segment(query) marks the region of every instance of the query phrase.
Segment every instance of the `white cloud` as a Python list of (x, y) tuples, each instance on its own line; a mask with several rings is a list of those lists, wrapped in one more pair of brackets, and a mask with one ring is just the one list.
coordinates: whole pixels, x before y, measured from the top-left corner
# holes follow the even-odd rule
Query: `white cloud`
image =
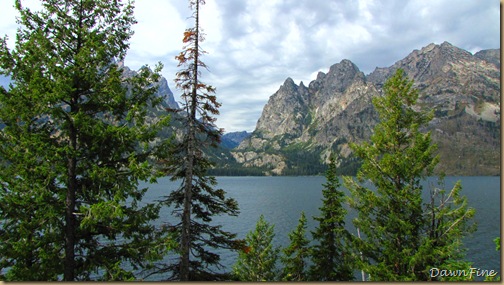
[[(201, 25), (206, 35), (203, 47), (208, 53), (202, 60), (210, 67), (210, 72), (204, 72), (201, 80), (216, 87), (219, 100), (223, 103), (217, 124), (227, 130), (253, 130), (262, 109), (268, 99), (289, 76), (297, 83), (302, 80), (307, 85), (316, 78), (318, 71), (326, 72), (330, 66), (346, 58), (352, 60), (364, 73), (369, 73), (376, 67), (386, 67), (403, 58), (414, 49), (419, 49), (433, 42), (438, 44), (446, 41), (475, 53), (479, 49), (498, 48), (500, 44), (500, 3), (496, 0), (438, 0), (434, 1), (414, 0), (342, 0), (338, 1), (316, 0), (285, 1), (279, 0), (259, 1), (241, 0), (206, 0), (206, 4), (201, 7)], [(153, 65), (160, 60), (165, 66), (163, 73), (175, 94), (180, 93), (173, 89), (173, 79), (178, 69), (174, 56), (182, 50), (182, 35), (185, 28), (193, 24), (187, 1), (137, 0), (135, 14), (139, 23), (133, 27), (135, 34), (125, 63), (135, 69), (144, 64)], [(16, 27), (14, 9), (5, 4), (0, 11), (0, 30), (10, 35), (12, 41)], [(36, 6), (38, 1), (22, 1)]]
[(125, 62), (130, 68), (137, 69), (146, 64), (153, 66), (158, 62), (162, 62), (165, 66), (163, 74), (171, 84), (175, 73), (177, 64), (175, 57), (181, 50), (183, 45), (182, 40), (184, 30), (192, 23), (186, 19), (192, 15), (187, 5), (183, 6), (174, 6), (172, 2), (156, 0), (149, 1), (136, 1), (134, 13), (136, 19), (138, 23), (133, 26), (134, 34), (130, 40), (130, 49), (126, 58)]
[(140, 56), (159, 57), (171, 51), (179, 50), (182, 45), (181, 38), (187, 24), (176, 9), (166, 1), (157, 1), (156, 5), (152, 5), (152, 1), (137, 1), (134, 13), (138, 22), (134, 27), (135, 33), (130, 41), (130, 48), (136, 52)]

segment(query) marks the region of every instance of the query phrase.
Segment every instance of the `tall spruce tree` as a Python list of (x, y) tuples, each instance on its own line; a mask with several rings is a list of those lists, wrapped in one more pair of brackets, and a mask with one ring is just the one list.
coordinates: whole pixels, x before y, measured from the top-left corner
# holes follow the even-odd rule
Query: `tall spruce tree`
[(1, 278), (7, 280), (122, 280), (135, 278), (134, 271), (143, 268), (150, 259), (161, 257), (158, 233), (150, 222), (158, 217), (159, 206), (149, 204), (142, 207), (139, 203), (146, 190), (138, 187), (140, 181), (154, 181), (157, 173), (147, 159), (157, 151), (153, 142), (157, 133), (167, 122), (167, 117), (148, 124), (144, 118), (148, 107), (159, 104), (162, 99), (154, 95), (161, 66), (153, 72), (148, 68), (143, 68), (138, 75), (128, 79), (123, 79), (121, 68), (115, 63), (124, 59), (134, 23), (133, 5), (129, 2), (98, 0), (64, 1), (60, 0), (44, 0), (40, 11), (33, 12), (17, 0), (15, 6), (20, 15), (15, 47), (9, 50), (6, 37), (0, 41), (0, 73), (10, 76), (13, 82), (9, 89), (0, 88), (0, 119), (2, 126), (0, 134), (0, 227), (0, 270), (5, 273)]
[(176, 74), (176, 85), (183, 92), (181, 96), (183, 100), (182, 105), (183, 112), (181, 118), (186, 127), (181, 142), (174, 147), (170, 157), (172, 161), (167, 170), (172, 176), (173, 181), (181, 180), (180, 188), (172, 192), (166, 199), (166, 203), (175, 207), (174, 213), (181, 218), (181, 222), (173, 226), (173, 230), (178, 233), (180, 260), (166, 269), (173, 273), (171, 279), (176, 279), (184, 281), (193, 280), (217, 280), (227, 278), (225, 274), (218, 273), (215, 269), (221, 269), (220, 256), (211, 249), (236, 249), (238, 242), (234, 239), (236, 235), (223, 230), (221, 225), (211, 225), (212, 217), (223, 214), (238, 215), (238, 205), (234, 199), (226, 198), (224, 190), (212, 188), (217, 184), (215, 177), (209, 176), (206, 172), (212, 165), (205, 153), (211, 147), (216, 147), (220, 140), (222, 130), (216, 128), (214, 115), (220, 114), (218, 110), (220, 105), (215, 96), (215, 88), (200, 81), (201, 69), (208, 68), (201, 60), (201, 56), (205, 53), (200, 45), (203, 39), (199, 22), (200, 5), (204, 4), (204, 0), (190, 0), (190, 8), (194, 11), (193, 15), (195, 26), (185, 31), (183, 40), (184, 46), (183, 50), (176, 58), (183, 69)]
[(283, 266), (282, 281), (306, 281), (308, 280), (306, 271), (307, 261), (310, 255), (309, 241), (305, 235), (307, 224), (306, 226), (307, 220), (303, 210), (297, 226), (289, 235), (290, 242), (289, 246), (283, 249), (281, 259)]
[[(353, 144), (351, 146), (355, 153), (363, 162), (357, 176), (358, 181), (345, 176), (345, 186), (351, 191), (350, 206), (359, 212), (353, 223), (363, 234), (363, 239), (355, 239), (355, 249), (362, 254), (362, 260), (358, 259), (359, 267), (371, 276), (372, 281), (421, 280), (429, 280), (428, 270), (433, 267), (448, 268), (455, 266), (468, 266), (462, 261), (463, 253), (460, 240), (471, 230), (468, 222), (474, 214), (474, 210), (467, 207), (467, 200), (459, 195), (461, 187), (458, 182), (450, 192), (436, 188), (431, 191), (431, 200), (427, 204), (422, 201), (422, 179), (432, 174), (439, 159), (435, 154), (436, 146), (432, 143), (430, 133), (423, 133), (419, 130), (432, 119), (432, 114), (420, 110), (416, 104), (418, 97), (418, 91), (412, 87), (413, 83), (400, 69), (383, 85), (384, 96), (374, 98), (373, 103), (380, 116), (380, 123), (376, 125), (370, 143), (366, 142), (359, 145)], [(364, 184), (365, 179), (377, 189), (373, 191)]]
[(351, 236), (345, 228), (345, 217), (347, 213), (343, 206), (345, 195), (340, 189), (341, 186), (336, 171), (337, 169), (335, 156), (332, 154), (330, 158), (329, 168), (326, 172), (326, 183), (324, 184), (322, 206), (320, 209), (320, 217), (313, 217), (319, 224), (312, 233), (313, 239), (315, 243), (311, 249), (312, 263), (309, 273), (310, 280), (315, 281), (346, 281), (354, 279), (352, 265), (351, 251), (349, 249), (349, 245), (351, 241)]
[(233, 273), (236, 279), (240, 281), (277, 281), (279, 276), (277, 265), (278, 257), (279, 259), (280, 248), (273, 245), (273, 239), (275, 236), (274, 229), (274, 225), (269, 224), (262, 214), (256, 224), (255, 230), (248, 233), (245, 240), (245, 245), (239, 253), (238, 259), (236, 263), (233, 267)]

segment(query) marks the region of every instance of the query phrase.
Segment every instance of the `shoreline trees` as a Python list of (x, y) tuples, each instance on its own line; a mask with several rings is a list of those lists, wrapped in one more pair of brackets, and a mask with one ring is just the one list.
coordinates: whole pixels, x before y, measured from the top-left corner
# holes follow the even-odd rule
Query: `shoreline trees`
[(308, 280), (307, 273), (307, 262), (310, 255), (309, 239), (305, 236), (307, 225), (306, 226), (307, 220), (304, 211), (302, 211), (297, 227), (289, 234), (290, 245), (282, 249), (282, 255), (280, 259), (284, 267), (282, 271), (281, 278), (282, 281), (304, 281)]
[(279, 272), (277, 267), (277, 263), (280, 252), (280, 248), (273, 245), (273, 239), (275, 235), (274, 230), (274, 225), (272, 225), (266, 221), (263, 215), (261, 215), (255, 226), (255, 230), (248, 233), (245, 240), (245, 244), (239, 254), (237, 261), (233, 267), (233, 271), (234, 277), (240, 281), (254, 282), (267, 281), (278, 281), (279, 277)]
[(345, 218), (347, 211), (344, 207), (345, 195), (341, 189), (341, 185), (336, 174), (337, 169), (335, 155), (331, 154), (329, 166), (325, 176), (326, 180), (323, 191), (322, 206), (320, 209), (320, 216), (314, 218), (318, 223), (317, 227), (312, 233), (313, 241), (319, 242), (311, 247), (311, 259), (313, 264), (310, 266), (309, 275), (310, 280), (315, 281), (346, 281), (353, 280), (352, 256), (350, 248), (352, 237), (345, 227)]

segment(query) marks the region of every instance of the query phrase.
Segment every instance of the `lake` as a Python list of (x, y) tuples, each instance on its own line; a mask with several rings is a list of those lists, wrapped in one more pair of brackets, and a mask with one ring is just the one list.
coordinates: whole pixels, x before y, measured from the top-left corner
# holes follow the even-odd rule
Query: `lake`
[[(316, 224), (312, 217), (320, 215), (318, 209), (322, 204), (322, 184), (326, 182), (324, 176), (304, 176), (300, 177), (217, 177), (218, 187), (224, 189), (227, 193), (227, 197), (232, 197), (239, 203), (240, 213), (238, 217), (219, 216), (214, 219), (215, 224), (221, 224), (225, 230), (237, 234), (237, 238), (244, 239), (248, 232), (255, 229), (255, 224), (262, 213), (268, 222), (275, 225), (275, 235), (274, 243), (279, 246), (285, 246), (289, 245), (288, 234), (296, 227), (302, 210), (306, 213), (308, 230), (307, 237), (311, 239), (309, 231), (314, 229)], [(467, 196), (469, 206), (475, 208), (476, 212), (474, 220), (478, 225), (478, 230), (464, 240), (464, 245), (468, 248), (467, 255), (467, 260), (473, 262), (473, 268), (500, 270), (500, 253), (495, 250), (494, 238), (500, 236), (501, 215), (500, 210), (500, 177), (445, 177), (445, 189), (451, 189), (457, 180), (461, 180), (463, 188), (461, 194)], [(170, 182), (168, 176), (158, 180), (158, 184), (148, 185), (149, 189), (145, 197), (145, 202), (155, 201), (180, 186), (178, 182)], [(236, 260), (238, 253), (222, 250), (221, 254), (222, 262), (229, 270)], [(171, 209), (164, 208), (162, 212), (163, 221), (177, 222), (171, 215)], [(357, 234), (351, 222), (353, 212), (347, 215), (347, 229), (352, 233)], [(423, 183), (426, 196), (429, 190), (428, 183), (437, 180), (432, 178)], [(342, 187), (342, 191), (349, 192)]]

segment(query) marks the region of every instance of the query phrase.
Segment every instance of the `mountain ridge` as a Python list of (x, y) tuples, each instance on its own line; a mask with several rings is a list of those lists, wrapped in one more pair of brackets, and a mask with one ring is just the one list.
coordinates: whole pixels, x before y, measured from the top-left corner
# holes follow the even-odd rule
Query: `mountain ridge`
[[(156, 96), (164, 98), (162, 103), (163, 107), (173, 109), (179, 109), (179, 105), (175, 100), (173, 93), (169, 87), (167, 81), (165, 77), (161, 76), (156, 84), (159, 86), (156, 92)], [(131, 69), (125, 65), (123, 61), (118, 61), (118, 67), (122, 69), (122, 77), (127, 78), (135, 76), (138, 72)]]
[[(383, 83), (399, 68), (403, 68), (408, 76), (415, 81), (414, 87), (420, 90), (419, 107), (435, 110), (435, 117), (426, 130), (432, 131), (434, 140), (439, 146), (441, 161), (437, 171), (452, 175), (497, 175), (500, 171), (500, 54), (499, 50), (484, 50), (474, 54), (454, 46), (446, 41), (439, 45), (431, 44), (413, 52), (389, 67), (377, 68), (366, 77), (351, 60), (345, 59), (338, 63), (331, 65), (327, 73), (321, 72), (306, 86), (302, 82), (297, 86), (290, 76), (268, 100), (251, 136), (242, 141), (239, 146), (230, 152), (240, 166), (247, 168), (260, 168), (265, 175), (303, 174), (303, 170), (308, 170), (308, 174), (316, 174), (323, 170), (331, 151), (339, 154), (339, 165), (342, 172), (355, 172), (358, 163), (351, 155), (350, 142), (361, 142), (368, 139), (378, 118), (370, 99), (375, 96), (381, 96)], [(459, 154), (457, 158), (450, 157), (450, 153)], [(473, 154), (481, 151), (480, 158)]]

